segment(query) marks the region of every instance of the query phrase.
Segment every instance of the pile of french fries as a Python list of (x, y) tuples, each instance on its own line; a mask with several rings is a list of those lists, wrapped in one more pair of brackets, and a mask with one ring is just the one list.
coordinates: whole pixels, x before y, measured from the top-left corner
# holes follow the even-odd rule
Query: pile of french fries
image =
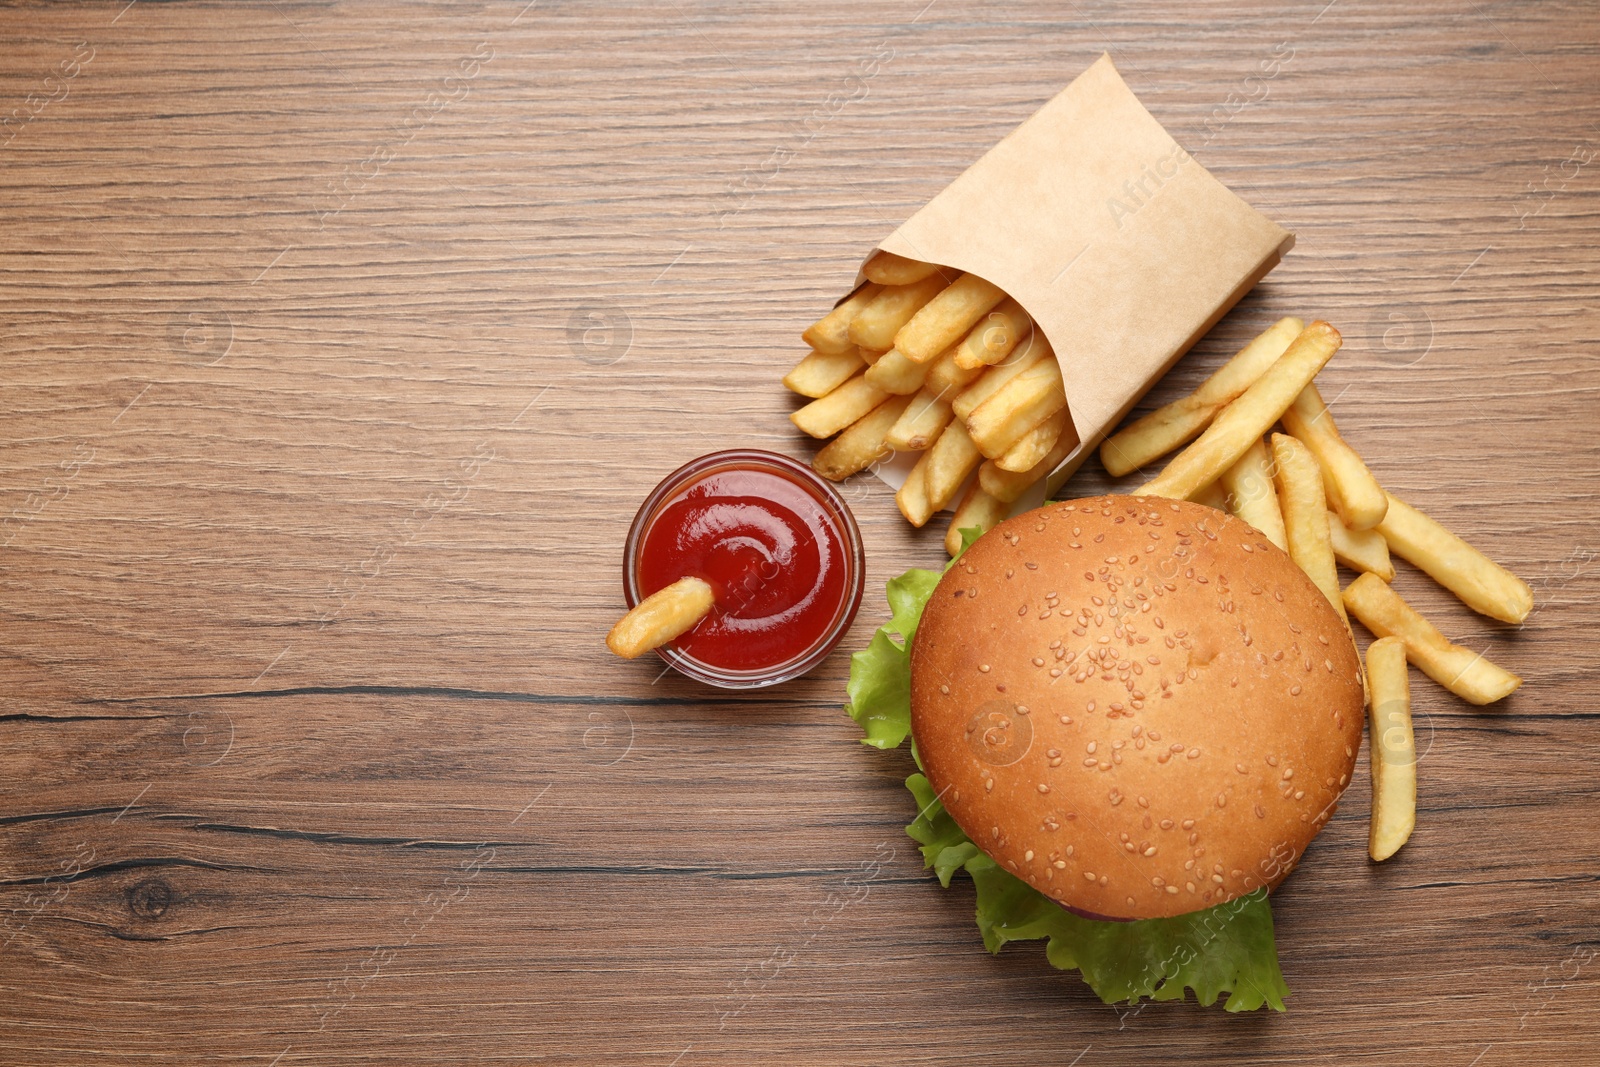
[[(1452, 643), (1391, 588), (1395, 554), (1423, 570), (1475, 611), (1506, 623), (1522, 623), (1534, 606), (1530, 587), (1422, 512), (1384, 490), (1356, 452), (1342, 438), (1313, 380), (1341, 345), (1340, 333), (1327, 323), (1285, 318), (1249, 343), (1192, 394), (1150, 413), (1105, 440), (1099, 450), (1104, 467), (1115, 476), (1125, 475), (1186, 444), (1155, 478), (1133, 492), (1202, 502), (1238, 515), (1291, 555), (1347, 622), (1352, 615), (1378, 638), (1366, 651), (1374, 801), (1368, 852), (1375, 861), (1388, 858), (1406, 842), (1415, 823), (1415, 754), (1406, 661), (1473, 704), (1488, 704), (1511, 694), (1522, 680), (1477, 653)], [(1360, 573), (1341, 589), (1338, 563)]]
[(978, 475), (957, 507), (945, 543), (952, 556), (960, 549), (962, 528), (988, 529), (1004, 518), (1014, 501), (1059, 465), (1077, 445), (1058, 364), (1042, 332), (1035, 330), (1028, 312), (996, 286), (980, 278), (880, 251), (863, 267), (867, 281), (801, 335), (813, 350), (782, 379), (788, 388), (813, 400), (790, 416), (797, 427), (814, 438), (835, 438), (816, 453), (814, 470), (832, 480), (841, 480), (898, 452), (922, 453), (895, 498), (902, 515), (919, 528), (950, 503), (975, 470)]

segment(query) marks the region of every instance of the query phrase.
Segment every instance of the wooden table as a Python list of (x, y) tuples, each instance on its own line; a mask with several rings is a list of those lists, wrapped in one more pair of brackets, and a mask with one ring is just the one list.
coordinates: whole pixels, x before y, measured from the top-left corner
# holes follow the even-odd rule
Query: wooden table
[[(0, 1059), (7, 1063), (970, 1063), (1593, 1064), (1600, 1018), (1600, 760), (1596, 759), (1597, 475), (1600, 16), (1582, 4), (1108, 4), (572, 4), (114, 3), (5, 9), (0, 87), (0, 427)], [(1145, 401), (1173, 399), (1280, 314), (1328, 317), (1349, 341), (1323, 378), (1341, 427), (1384, 481), (1528, 578), (1540, 605), (1521, 629), (1487, 623), (1405, 566), (1395, 584), (1452, 635), (1528, 678), (1511, 700), (1476, 710), (1414, 675), (1422, 759), (1419, 831), (1393, 862), (1368, 863), (1366, 762), (1340, 813), (1274, 901), (1291, 1012), (1238, 1018), (1184, 1003), (1114, 1011), (1026, 944), (990, 958), (971, 924), (971, 887), (940, 891), (905, 836), (907, 758), (865, 749), (841, 709), (847, 657), (757, 697), (722, 695), (603, 653), (601, 635), (620, 609), (619, 548), (634, 507), (660, 476), (694, 454), (741, 444), (808, 456), (776, 377), (800, 354), (796, 333), (848, 284), (861, 254), (1105, 50), (1157, 117), (1219, 177), (1298, 235), (1298, 248)], [(938, 562), (941, 531), (910, 532), (881, 484), (849, 486), (869, 546), (871, 594), (846, 644), (857, 648), (887, 613), (877, 590), (903, 568)], [(1092, 463), (1069, 491), (1107, 486)]]

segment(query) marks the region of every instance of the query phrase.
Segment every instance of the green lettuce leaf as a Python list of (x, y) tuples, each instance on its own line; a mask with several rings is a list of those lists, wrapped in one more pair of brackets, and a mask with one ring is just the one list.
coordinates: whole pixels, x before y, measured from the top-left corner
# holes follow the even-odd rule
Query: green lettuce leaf
[[(943, 886), (948, 887), (957, 870), (967, 872), (977, 890), (976, 920), (986, 948), (996, 953), (1009, 941), (1045, 939), (1047, 960), (1058, 969), (1075, 970), (1105, 1003), (1182, 999), (1192, 989), (1201, 1005), (1211, 1005), (1226, 993), (1225, 1009), (1233, 1013), (1268, 1006), (1282, 1012), (1288, 991), (1278, 965), (1270, 906), (1264, 888), (1221, 905), (1177, 917), (1124, 923), (1092, 920), (1070, 913), (1007, 871), (971, 841), (945, 809), (921, 773), (906, 779), (919, 811), (907, 830)], [(914, 569), (887, 584), (892, 616), (875, 634), (867, 649), (852, 656), (847, 710), (865, 731), (864, 743), (883, 749), (897, 748), (910, 733), (909, 648), (924, 607), (942, 572)], [(980, 531), (963, 529), (963, 552)]]
[[(913, 569), (887, 582), (887, 597), (891, 610), (891, 620), (877, 630), (867, 648), (852, 655), (846, 710), (864, 730), (863, 743), (881, 749), (896, 749), (910, 733), (909, 683), (910, 679), (909, 649), (925, 606), (943, 573), (961, 556), (959, 552), (942, 571)], [(984, 532), (977, 528), (962, 528), (962, 553)]]

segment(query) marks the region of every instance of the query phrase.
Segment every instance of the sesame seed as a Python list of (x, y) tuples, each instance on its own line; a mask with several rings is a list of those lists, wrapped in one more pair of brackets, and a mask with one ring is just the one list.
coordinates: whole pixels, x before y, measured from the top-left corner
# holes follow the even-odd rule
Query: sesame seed
[(1056, 869), (1065, 869), (1067, 865), (1064, 860), (1055, 860), (1052, 866)]
[(948, 695), (950, 691), (948, 684), (943, 684), (939, 687), (941, 694)]
[(1196, 821), (1192, 819), (1186, 819), (1181, 824), (1182, 828), (1186, 830), (1192, 829)]
[(1050, 791), (1048, 784), (1044, 783), (1039, 783), (1038, 787), (1038, 793), (1045, 794)]
[(1152, 857), (1156, 855), (1158, 849), (1153, 844), (1144, 849), (1142, 854), (1146, 857)]
[(1187, 758), (1192, 760), (1200, 757), (1202, 751), (1198, 748), (1191, 748), (1187, 754)]
[(1092, 882), (1096, 880), (1096, 876), (1091, 872), (1085, 870), (1084, 874), (1085, 880)]
[(986, 664), (980, 664), (979, 670), (983, 673), (987, 673), (990, 672), (990, 665), (985, 663)]

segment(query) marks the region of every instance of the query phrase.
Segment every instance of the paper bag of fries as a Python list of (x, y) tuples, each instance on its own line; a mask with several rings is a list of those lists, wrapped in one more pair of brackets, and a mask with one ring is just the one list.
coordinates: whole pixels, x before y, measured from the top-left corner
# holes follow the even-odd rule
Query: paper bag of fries
[(816, 470), (838, 480), (869, 467), (898, 487), (897, 500), (907, 519), (918, 526), (960, 500), (950, 537), (965, 525), (987, 528), (1027, 497), (1040, 497), (1061, 483), (1153, 384), (1292, 248), (1293, 236), (1243, 202), (1194, 161), (1141, 105), (1104, 56), (897, 229), (867, 258), (854, 291), (802, 335), (813, 349), (784, 380), (792, 390), (815, 399), (792, 416), (797, 427), (818, 438), (837, 437), (817, 453)]

